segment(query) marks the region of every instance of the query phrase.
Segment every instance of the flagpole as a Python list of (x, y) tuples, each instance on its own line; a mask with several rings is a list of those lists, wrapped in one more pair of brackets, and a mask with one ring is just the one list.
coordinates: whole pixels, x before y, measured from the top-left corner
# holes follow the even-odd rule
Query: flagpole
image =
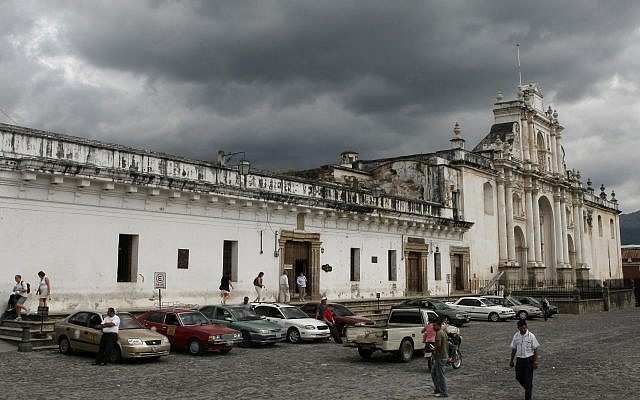
[(517, 61), (517, 67), (519, 80), (519, 84), (521, 87), (522, 83), (521, 65), (520, 63), (520, 53), (519, 49), (520, 47), (519, 43), (516, 44), (517, 54), (516, 53)]

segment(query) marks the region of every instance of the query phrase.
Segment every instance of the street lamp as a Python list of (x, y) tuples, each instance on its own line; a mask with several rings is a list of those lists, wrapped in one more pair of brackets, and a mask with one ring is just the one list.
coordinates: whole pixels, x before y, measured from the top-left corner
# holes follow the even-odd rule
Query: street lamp
[(245, 176), (249, 174), (250, 166), (250, 162), (246, 160), (243, 159), (239, 164), (238, 166), (238, 170), (240, 175)]

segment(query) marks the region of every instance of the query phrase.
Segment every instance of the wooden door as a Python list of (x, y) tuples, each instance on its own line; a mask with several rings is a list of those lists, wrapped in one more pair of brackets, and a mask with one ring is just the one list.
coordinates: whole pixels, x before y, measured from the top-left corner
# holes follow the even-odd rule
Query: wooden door
[(464, 290), (464, 275), (463, 270), (462, 255), (458, 254), (454, 254), (451, 258), (452, 264), (451, 268), (454, 274), (455, 278), (455, 290)]
[(415, 293), (422, 292), (422, 275), (420, 265), (420, 259), (419, 254), (414, 252), (410, 252), (407, 258), (407, 291)]

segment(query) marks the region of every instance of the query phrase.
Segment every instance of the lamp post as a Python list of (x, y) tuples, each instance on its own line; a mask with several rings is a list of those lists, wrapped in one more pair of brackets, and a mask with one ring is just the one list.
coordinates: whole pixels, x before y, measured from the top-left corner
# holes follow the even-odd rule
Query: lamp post
[(242, 154), (242, 158), (237, 166), (239, 175), (244, 177), (245, 188), (246, 186), (246, 177), (250, 171), (250, 162), (246, 158), (246, 152), (242, 151), (230, 153), (225, 153), (221, 151), (219, 154), (219, 159), (220, 163), (224, 166), (224, 164), (228, 161), (234, 156)]

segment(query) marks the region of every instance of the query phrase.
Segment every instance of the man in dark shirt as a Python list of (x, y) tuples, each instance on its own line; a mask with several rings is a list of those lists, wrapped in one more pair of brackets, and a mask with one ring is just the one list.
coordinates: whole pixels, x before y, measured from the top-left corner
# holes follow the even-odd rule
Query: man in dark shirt
[(433, 327), (436, 332), (435, 348), (432, 355), (433, 361), (433, 365), (431, 371), (431, 376), (433, 381), (435, 397), (448, 397), (448, 390), (444, 370), (447, 364), (448, 356), (448, 337), (446, 332), (442, 328), (442, 321), (438, 318), (434, 323)]
[(319, 320), (324, 320), (324, 314), (326, 310), (327, 304), (327, 297), (322, 296), (320, 303), (317, 308), (315, 318)]

